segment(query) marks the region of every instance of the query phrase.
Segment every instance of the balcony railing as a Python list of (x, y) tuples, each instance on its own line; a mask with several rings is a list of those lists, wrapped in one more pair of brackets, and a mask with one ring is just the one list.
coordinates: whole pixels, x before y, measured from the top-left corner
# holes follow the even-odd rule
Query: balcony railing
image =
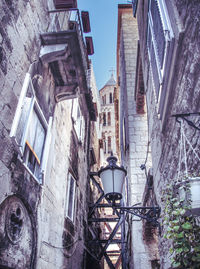
[(83, 64), (84, 64), (84, 69), (87, 70), (88, 68), (88, 56), (86, 46), (83, 35), (82, 25), (80, 17), (80, 13), (78, 9), (76, 8), (71, 8), (69, 9), (60, 9), (49, 11), (49, 14), (51, 18), (51, 22), (47, 30), (47, 33), (58, 32), (64, 31), (73, 32), (77, 32), (77, 34), (81, 51)]
[[(84, 94), (90, 115), (90, 120), (96, 120), (96, 113), (92, 99), (92, 95), (89, 87), (88, 78), (89, 61), (86, 47), (83, 36), (82, 24), (80, 18), (79, 10), (75, 8), (70, 9), (62, 9), (49, 11), (50, 21), (51, 21), (45, 33), (41, 34), (41, 40), (42, 46), (40, 52), (40, 58), (42, 62), (49, 65), (55, 82), (55, 98), (57, 102), (67, 99), (76, 98), (79, 93)], [(87, 26), (85, 30), (89, 30)], [(88, 21), (85, 22), (88, 24)], [(87, 16), (86, 20), (88, 20)]]

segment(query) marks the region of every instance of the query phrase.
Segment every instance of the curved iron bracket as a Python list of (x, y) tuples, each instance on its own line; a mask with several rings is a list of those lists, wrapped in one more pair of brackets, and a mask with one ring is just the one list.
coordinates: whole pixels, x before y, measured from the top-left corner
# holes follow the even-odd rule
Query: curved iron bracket
[(160, 213), (161, 211), (160, 207), (156, 206), (150, 207), (140, 207), (134, 206), (132, 207), (117, 207), (119, 208), (121, 212), (126, 212), (136, 216), (142, 219), (144, 219), (148, 222), (150, 222), (154, 224), (155, 226), (159, 226), (158, 218), (160, 217)]
[(194, 128), (195, 128), (195, 129), (200, 131), (200, 127), (196, 126), (192, 121), (187, 119), (187, 117), (192, 116), (199, 116), (200, 118), (200, 112), (196, 112), (192, 113), (187, 113), (177, 114), (173, 114), (172, 117), (175, 117), (177, 122), (181, 123), (179, 119), (181, 118), (182, 119), (186, 121), (188, 125)]

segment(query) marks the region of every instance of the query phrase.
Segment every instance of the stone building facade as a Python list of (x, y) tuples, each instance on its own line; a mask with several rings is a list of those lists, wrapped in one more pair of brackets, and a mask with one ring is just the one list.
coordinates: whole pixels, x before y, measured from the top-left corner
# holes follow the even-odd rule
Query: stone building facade
[[(0, 112), (0, 131), (1, 135), (0, 150), (0, 268), (7, 268), (91, 268), (99, 268), (99, 265), (86, 243), (91, 235), (87, 224), (88, 203), (94, 201), (90, 186), (89, 173), (93, 166), (100, 163), (97, 145), (93, 143), (98, 135), (98, 125), (93, 125), (97, 115), (98, 98), (95, 98), (96, 106), (91, 96), (96, 94), (96, 89), (93, 82), (94, 78), (84, 43), (80, 20), (71, 19), (72, 12), (78, 14), (79, 10), (57, 12), (53, 0), (43, 1), (25, 1), (21, 0), (16, 2), (8, 1), (1, 1), (0, 6), (0, 85), (1, 89)], [(100, 232), (99, 226), (95, 231)]]
[(116, 153), (116, 139), (115, 118), (115, 113), (114, 98), (114, 94), (116, 86), (116, 82), (112, 73), (111, 77), (100, 91), (99, 90), (101, 101), (101, 113), (102, 133), (102, 141), (103, 145), (104, 157), (105, 160), (110, 156), (111, 152), (115, 155)]
[[(148, 140), (148, 134), (147, 117), (144, 93), (144, 88), (142, 85), (138, 86), (136, 82), (141, 80), (137, 71), (138, 45), (138, 29), (137, 20), (133, 18), (132, 5), (128, 4), (120, 4), (118, 7), (118, 27), (117, 50), (117, 86), (115, 101), (116, 107), (118, 103), (119, 113), (118, 121), (119, 129), (119, 146), (121, 157), (121, 163), (127, 171), (127, 180), (126, 195), (128, 206), (131, 206), (142, 202), (146, 180), (146, 176), (143, 170), (139, 167), (144, 164), (145, 164), (148, 169), (151, 165), (151, 160), (150, 156), (147, 156)], [(151, 259), (155, 259), (155, 257), (149, 258), (148, 252), (145, 241), (143, 239), (143, 226), (141, 221), (138, 221), (138, 217), (130, 217), (127, 231), (130, 241), (127, 247), (129, 248), (129, 256), (127, 255), (126, 261), (128, 268), (151, 268)]]
[[(152, 1), (138, 1), (137, 14), (139, 37), (139, 48), (140, 48), (138, 61), (142, 66), (140, 73), (143, 78), (144, 91), (146, 96), (149, 132), (151, 150), (153, 174), (153, 184), (158, 204), (161, 205), (161, 212), (163, 212), (164, 205), (162, 201), (162, 193), (168, 183), (176, 181), (179, 175), (186, 176), (186, 166), (189, 174), (199, 174), (199, 130), (195, 129), (192, 124), (188, 125), (186, 120), (177, 119), (182, 122), (182, 126), (187, 140), (185, 145), (186, 161), (179, 151), (183, 149), (183, 143), (181, 146), (181, 137), (182, 133), (180, 124), (173, 115), (185, 113), (185, 118), (199, 126), (199, 116), (189, 113), (200, 112), (200, 81), (199, 77), (200, 73), (199, 63), (200, 57), (199, 36), (200, 38), (199, 27), (200, 4), (199, 1)], [(160, 268), (170, 268), (171, 258), (169, 252), (170, 242), (163, 238), (165, 228), (164, 227), (159, 238)]]
[[(163, 193), (169, 183), (174, 183), (181, 177), (195, 175), (198, 181), (200, 159), (199, 154), (199, 125), (200, 93), (199, 86), (200, 80), (199, 57), (200, 53), (199, 42), (199, 25), (198, 20), (200, 12), (200, 6), (199, 1), (172, 1), (142, 0), (133, 2), (133, 13), (137, 15), (137, 20), (133, 18), (131, 7), (127, 5), (119, 5), (118, 28), (118, 45), (117, 54), (118, 86), (116, 96), (119, 101), (120, 116), (119, 120), (121, 161), (125, 166), (128, 172), (129, 187), (131, 182), (135, 183), (128, 189), (131, 193), (128, 200), (135, 203), (142, 201), (143, 205), (149, 205), (151, 196), (153, 202), (161, 207), (161, 224), (165, 216), (164, 209), (165, 205)], [(158, 231), (146, 223), (142, 225), (132, 219), (131, 255), (129, 264), (130, 268), (160, 268), (164, 269), (171, 268), (171, 256), (169, 250), (172, 243), (164, 237), (167, 226), (162, 226), (159, 237)], [(147, 174), (142, 176), (140, 169), (140, 164)]]

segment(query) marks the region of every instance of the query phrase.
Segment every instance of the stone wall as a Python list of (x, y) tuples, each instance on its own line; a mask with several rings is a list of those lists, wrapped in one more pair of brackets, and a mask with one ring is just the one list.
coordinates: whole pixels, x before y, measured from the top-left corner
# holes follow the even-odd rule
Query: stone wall
[[(132, 9), (127, 7), (123, 9), (123, 5), (119, 5), (120, 23), (121, 27), (118, 31), (120, 44), (119, 58), (120, 90), (120, 139), (121, 157), (122, 165), (124, 165), (127, 170), (129, 192), (128, 197), (128, 204), (133, 205), (137, 203), (141, 203), (146, 180), (145, 173), (140, 168), (141, 165), (145, 163), (147, 149), (148, 139), (147, 117), (144, 109), (142, 112), (137, 110), (138, 105), (136, 95), (135, 88), (138, 41), (137, 20), (133, 18)], [(131, 237), (132, 239), (130, 249), (131, 250), (129, 262), (130, 268), (150, 268), (150, 264), (148, 255), (143, 238), (142, 223), (137, 221), (139, 219), (132, 217), (130, 221), (132, 226)]]
[[(1, 251), (1, 255), (0, 264), (9, 266), (15, 268), (35, 268), (36, 263), (37, 245), (37, 239), (38, 235), (37, 230), (37, 213), (38, 205), (42, 191), (41, 186), (27, 173), (22, 164), (17, 157), (17, 153), (9, 136), (16, 108), (24, 79), (31, 63), (38, 59), (40, 40), (39, 33), (45, 30), (49, 23), (48, 19), (47, 6), (40, 4), (36, 1), (32, 2), (19, 1), (15, 3), (8, 1), (1, 1), (0, 46), (0, 86), (1, 90), (0, 95), (0, 131), (1, 135), (0, 152), (1, 171), (0, 181), (1, 186), (0, 203), (2, 203), (1, 210), (1, 216), (3, 217), (6, 210), (10, 210), (11, 215), (6, 217), (6, 222), (7, 232), (3, 229), (5, 219), (1, 219), (1, 239), (1, 244), (5, 244)], [(43, 105), (44, 95), (37, 90), (41, 87), (48, 88), (53, 84), (52, 79), (47, 70), (42, 71), (38, 64), (39, 70), (38, 70), (41, 77), (35, 78), (33, 82)], [(45, 94), (48, 101), (48, 98), (52, 104), (51, 108), (46, 106), (44, 110), (47, 121), (55, 103), (51, 90)], [(9, 239), (8, 232), (14, 236), (18, 236), (13, 245), (13, 241)], [(12, 228), (15, 222), (20, 224), (16, 233)], [(46, 79), (41, 78), (45, 73)]]
[[(199, 25), (198, 21), (200, 9), (200, 5), (198, 1), (165, 1), (174, 34), (174, 43), (177, 44), (177, 50), (174, 50), (174, 54), (169, 69), (165, 70), (165, 75), (173, 70), (171, 75), (167, 92), (167, 96), (164, 103), (166, 110), (165, 118), (161, 121), (157, 112), (157, 104), (152, 82), (146, 45), (146, 36), (147, 16), (148, 6), (146, 1), (139, 1), (137, 15), (141, 49), (141, 54), (145, 85), (145, 89), (147, 97), (149, 132), (151, 140), (152, 157), (154, 184), (155, 192), (158, 203), (163, 208), (164, 205), (161, 200), (162, 191), (167, 183), (176, 180), (179, 168), (180, 136), (180, 125), (171, 115), (179, 113), (189, 113), (199, 111), (200, 107), (200, 92), (199, 88), (200, 82), (199, 76), (200, 72), (199, 65), (200, 50), (199, 45)], [(170, 255), (168, 252), (170, 243), (160, 236), (160, 245), (161, 268), (170, 268)], [(190, 126), (184, 122), (184, 128), (186, 136), (198, 154), (199, 148), (199, 131)], [(188, 143), (186, 143), (187, 160), (188, 170), (191, 173), (199, 173), (199, 159), (196, 158)], [(181, 169), (180, 167), (181, 174), (185, 174), (185, 166), (182, 158)], [(196, 116), (187, 118), (198, 124), (199, 120)]]
[[(0, 266), (6, 266), (10, 268), (62, 268), (66, 267), (73, 268), (84, 268), (86, 252), (85, 242), (88, 238), (88, 227), (87, 223), (88, 209), (90, 158), (89, 160), (90, 135), (90, 116), (84, 95), (79, 95), (78, 100), (85, 124), (84, 133), (82, 140), (78, 138), (75, 128), (75, 123), (72, 117), (72, 109), (74, 102), (71, 98), (56, 104), (54, 95), (55, 83), (48, 64), (44, 64), (38, 59), (41, 46), (40, 34), (45, 32), (50, 28), (54, 26), (52, 22), (55, 16), (47, 12), (54, 9), (53, 1), (25, 1), (21, 0), (16, 2), (2, 0), (0, 4), (0, 90), (0, 134), (1, 138), (0, 147), (0, 182), (1, 186), (0, 195)], [(40, 183), (29, 170), (18, 153), (19, 149), (15, 147), (10, 137), (10, 132), (25, 76), (29, 72), (38, 103), (48, 124), (53, 117), (52, 125), (50, 129), (49, 150), (46, 168)], [(66, 214), (67, 189), (69, 172), (74, 176), (76, 188), (74, 220), (70, 220)]]

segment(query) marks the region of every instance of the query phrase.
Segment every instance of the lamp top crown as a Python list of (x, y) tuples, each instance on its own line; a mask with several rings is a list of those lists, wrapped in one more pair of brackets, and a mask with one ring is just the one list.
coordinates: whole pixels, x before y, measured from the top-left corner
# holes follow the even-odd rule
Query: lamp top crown
[(108, 161), (109, 166), (113, 167), (117, 167), (116, 161), (117, 163), (117, 158), (111, 155), (111, 156), (107, 158), (107, 163)]

